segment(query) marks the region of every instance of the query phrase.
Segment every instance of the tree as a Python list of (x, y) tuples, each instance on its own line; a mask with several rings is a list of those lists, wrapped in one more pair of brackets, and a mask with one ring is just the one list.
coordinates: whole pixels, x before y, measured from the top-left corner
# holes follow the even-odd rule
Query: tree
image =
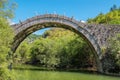
[(118, 34), (108, 40), (109, 42), (108, 41), (109, 46), (108, 44), (109, 47), (108, 47), (106, 52), (104, 56), (103, 57), (102, 64), (103, 62), (103, 68), (105, 72), (119, 73), (120, 71), (120, 34)]
[(57, 52), (56, 52), (58, 49), (57, 50), (55, 49), (56, 43), (53, 41), (49, 39), (43, 39), (41, 38), (40, 40), (36, 40), (33, 44), (33, 46), (31, 48), (31, 58), (32, 64), (38, 64), (48, 68), (53, 68), (59, 63), (59, 59), (55, 56), (57, 56)]
[[(27, 62), (29, 59), (30, 51), (30, 47), (31, 47), (29, 43), (28, 44), (29, 40), (25, 40), (24, 43), (23, 41), (21, 45), (20, 43), (20, 45), (16, 51), (16, 53), (14, 53), (14, 60), (13, 58), (14, 63), (18, 63), (21, 64)], [(28, 42), (27, 43), (27, 41), (28, 41)]]
[(67, 69), (72, 68), (77, 68), (92, 67), (91, 65), (95, 65), (94, 62), (94, 57), (91, 50), (87, 44), (80, 36), (68, 30), (57, 28), (53, 28), (49, 30), (44, 33), (43, 36), (36, 40), (31, 45), (30, 51), (31, 61), (30, 61), (33, 65), (37, 65), (42, 66), (49, 68), (58, 68), (63, 69), (63, 68)]
[(120, 34), (117, 34), (116, 36), (110, 39), (109, 46), (110, 49), (112, 54), (114, 55), (116, 60), (116, 64), (120, 67)]
[(0, 80), (9, 80), (10, 74), (7, 68), (8, 64), (7, 65), (8, 61), (6, 60), (6, 56), (7, 56), (9, 52), (12, 52), (10, 51), (11, 49), (10, 50), (11, 45), (10, 44), (12, 43), (13, 37), (13, 32), (9, 25), (10, 24), (6, 21), (7, 20), (1, 17), (0, 18)]
[(9, 55), (8, 57), (8, 53), (11, 53), (11, 45), (13, 37), (13, 32), (9, 25), (9, 24), (7, 20), (12, 18), (13, 17), (13, 13), (14, 5), (11, 1), (10, 3), (10, 0), (0, 0), (0, 80), (11, 80), (13, 76), (12, 75), (8, 69), (8, 63), (9, 63), (7, 59), (8, 59)]
[(117, 7), (114, 3), (113, 7), (110, 8), (110, 11), (113, 11), (117, 9)]

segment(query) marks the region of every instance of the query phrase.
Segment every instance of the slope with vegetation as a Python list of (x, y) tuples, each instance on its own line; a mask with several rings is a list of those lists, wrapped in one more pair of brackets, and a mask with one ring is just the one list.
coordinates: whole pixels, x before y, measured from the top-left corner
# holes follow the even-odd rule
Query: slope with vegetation
[(94, 18), (90, 18), (86, 21), (89, 23), (102, 24), (120, 24), (120, 8), (116, 8), (118, 7), (116, 5), (112, 5), (114, 6), (109, 10), (111, 11), (105, 14), (101, 13)]

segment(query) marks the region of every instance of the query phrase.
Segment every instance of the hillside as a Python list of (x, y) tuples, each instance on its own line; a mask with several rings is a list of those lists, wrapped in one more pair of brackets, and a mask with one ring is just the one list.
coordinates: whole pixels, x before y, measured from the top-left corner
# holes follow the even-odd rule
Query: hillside
[(102, 24), (120, 24), (120, 8), (116, 7), (116, 5), (113, 5), (113, 7), (111, 7), (109, 12), (105, 14), (101, 13), (99, 14), (94, 18), (90, 18), (86, 21), (89, 23)]

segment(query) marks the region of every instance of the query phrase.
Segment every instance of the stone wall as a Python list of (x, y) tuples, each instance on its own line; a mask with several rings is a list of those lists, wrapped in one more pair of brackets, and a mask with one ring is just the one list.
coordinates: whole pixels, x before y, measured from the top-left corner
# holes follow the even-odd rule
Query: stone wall
[(86, 24), (85, 28), (86, 27), (91, 31), (89, 31), (95, 38), (101, 47), (104, 46), (106, 46), (107, 48), (108, 44), (107, 42), (109, 41), (107, 40), (114, 36), (116, 35), (114, 34), (120, 33), (120, 25), (114, 25), (100, 24)]

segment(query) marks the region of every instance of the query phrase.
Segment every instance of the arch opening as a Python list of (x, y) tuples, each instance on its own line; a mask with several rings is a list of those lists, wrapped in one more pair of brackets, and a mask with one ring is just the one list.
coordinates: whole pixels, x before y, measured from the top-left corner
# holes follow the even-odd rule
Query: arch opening
[(51, 16), (46, 16), (48, 17), (43, 18), (45, 17), (40, 18), (42, 17), (38, 18), (40, 17), (34, 17), (33, 19), (29, 19), (22, 23), (18, 25), (17, 24), (17, 28), (15, 25), (14, 31), (15, 29), (16, 36), (15, 36), (12, 48), (12, 51), (15, 52), (17, 48), (20, 44), (27, 36), (36, 31), (44, 28), (54, 27), (61, 28), (69, 29), (69, 30), (74, 32), (81, 36), (88, 44), (93, 52), (94, 52), (95, 57), (97, 66), (97, 70), (100, 72), (102, 72), (102, 67), (100, 59), (101, 57), (101, 51), (99, 46), (94, 38), (89, 32), (87, 29), (85, 29), (83, 25), (78, 24), (78, 22), (76, 23), (77, 22), (68, 18), (67, 20), (63, 18), (63, 19), (57, 17), (57, 18), (55, 17), (51, 18)]

